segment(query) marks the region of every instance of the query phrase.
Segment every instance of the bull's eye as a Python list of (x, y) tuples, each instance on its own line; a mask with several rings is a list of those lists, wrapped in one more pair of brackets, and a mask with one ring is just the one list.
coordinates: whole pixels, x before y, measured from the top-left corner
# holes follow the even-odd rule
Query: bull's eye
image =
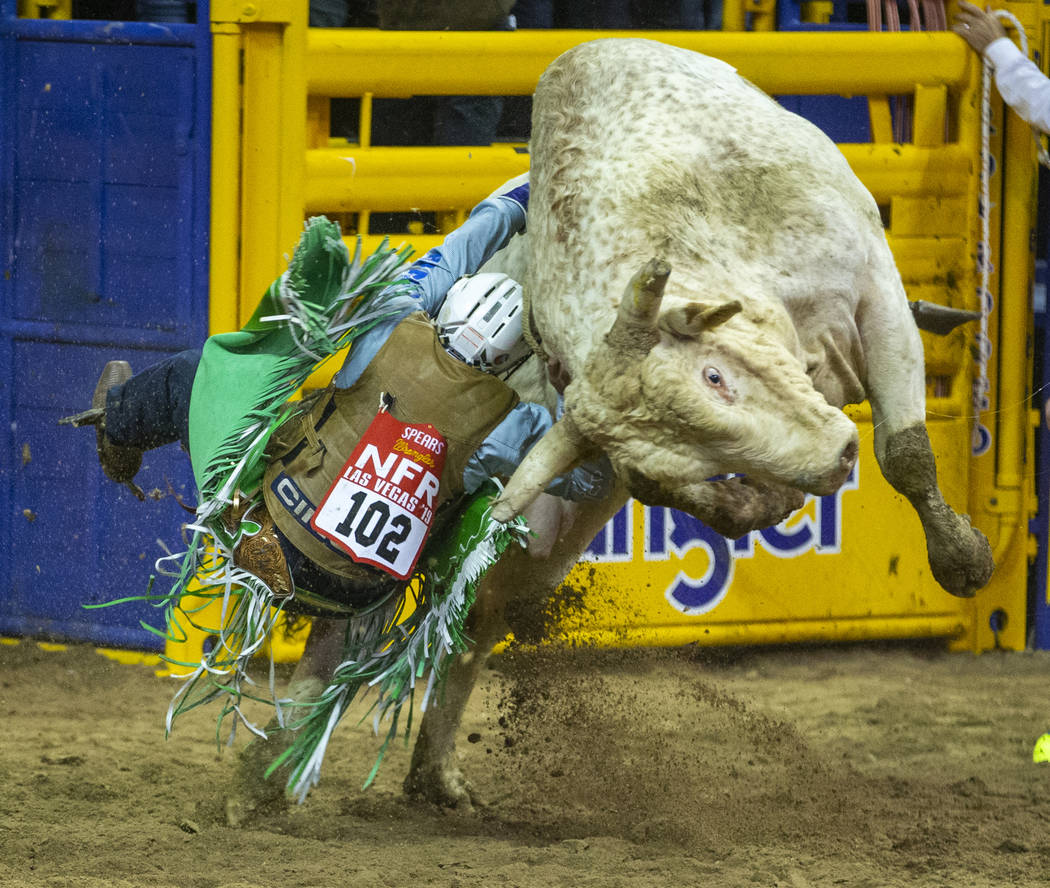
[(708, 386), (715, 390), (722, 398), (729, 402), (733, 402), (733, 395), (729, 388), (721, 371), (717, 368), (713, 366), (706, 366), (703, 371), (703, 377)]

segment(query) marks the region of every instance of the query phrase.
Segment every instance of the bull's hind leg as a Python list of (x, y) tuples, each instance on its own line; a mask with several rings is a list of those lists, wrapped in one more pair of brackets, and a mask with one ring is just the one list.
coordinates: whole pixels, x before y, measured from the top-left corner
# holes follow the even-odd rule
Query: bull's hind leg
[[(502, 593), (498, 586), (492, 587), (491, 576), (483, 585), (472, 613), (469, 630), (476, 646), (471, 652), (460, 657), (451, 665), (445, 683), (436, 700), (432, 700), (423, 717), (415, 743), (409, 772), (403, 783), (405, 793), (441, 806), (470, 810), (477, 801), (472, 787), (454, 760), (456, 735), (469, 697), (492, 648), (505, 632)], [(516, 561), (514, 552), (504, 557), (505, 562)], [(499, 564), (491, 573), (499, 571)]]
[(507, 632), (504, 612), (508, 600), (523, 595), (540, 597), (552, 594), (597, 532), (624, 502), (621, 494), (599, 503), (577, 507), (543, 494), (525, 513), (531, 529), (539, 533), (538, 539), (530, 541), (530, 553), (515, 549), (507, 552), (485, 577), (472, 616), (471, 632), (475, 643), (474, 650), (451, 666), (441, 697), (426, 709), (414, 749), (410, 770), (404, 782), (406, 793), (446, 807), (471, 808), (477, 801), (470, 785), (455, 762), (455, 740), (469, 696), (492, 648)]
[(971, 525), (968, 516), (956, 513), (945, 501), (938, 486), (935, 462), (925, 424), (925, 369), (921, 341), (901, 291), (869, 303), (859, 320), (867, 364), (867, 392), (873, 411), (875, 453), (884, 476), (914, 506), (925, 532), (929, 562), (934, 578), (949, 594), (969, 598), (987, 583), (994, 569), (991, 550), (985, 535)]
[[(226, 820), (229, 826), (238, 827), (258, 816), (282, 811), (289, 805), (285, 789), (290, 770), (286, 765), (267, 777), (265, 772), (295, 738), (292, 732), (282, 728), (275, 717), (266, 727), (267, 738), (254, 738), (239, 754), (234, 778), (225, 801)], [(317, 700), (329, 682), (340, 661), (347, 629), (347, 619), (315, 618), (303, 652), (285, 692), (283, 708), (285, 724), (292, 723), (302, 715), (296, 713), (296, 706), (308, 704)]]

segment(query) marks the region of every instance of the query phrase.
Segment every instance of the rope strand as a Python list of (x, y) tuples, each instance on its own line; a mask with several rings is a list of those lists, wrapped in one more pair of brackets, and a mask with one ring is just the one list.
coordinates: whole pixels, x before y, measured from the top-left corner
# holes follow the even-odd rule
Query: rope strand
[[(980, 191), (980, 206), (981, 228), (978, 246), (978, 269), (980, 277), (979, 295), (981, 315), (977, 344), (977, 358), (978, 372), (973, 391), (974, 423), (972, 441), (972, 454), (977, 455), (984, 453), (990, 445), (990, 435), (981, 422), (981, 414), (990, 409), (988, 367), (992, 349), (989, 333), (989, 317), (994, 304), (989, 286), (991, 272), (990, 201), (991, 157), (990, 147), (992, 64), (984, 58), (982, 68)], [(996, 17), (1011, 24), (1017, 33), (1019, 46), (1024, 56), (1028, 56), (1027, 36), (1019, 20), (1007, 10), (995, 10)], [(1042, 143), (1039, 131), (1032, 127), (1039, 162), (1050, 169), (1050, 156)]]

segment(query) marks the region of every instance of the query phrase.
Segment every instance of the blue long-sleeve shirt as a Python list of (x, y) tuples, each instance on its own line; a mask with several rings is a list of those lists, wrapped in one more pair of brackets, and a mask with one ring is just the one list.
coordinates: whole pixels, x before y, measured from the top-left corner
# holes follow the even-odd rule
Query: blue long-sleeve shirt
[[(495, 194), (478, 204), (464, 224), (446, 237), (441, 245), (432, 249), (402, 272), (396, 282), (399, 287), (409, 281), (412, 285), (404, 296), (399, 298), (403, 305), (396, 315), (377, 325), (358, 339), (334, 379), (336, 386), (344, 388), (352, 386), (400, 322), (413, 312), (424, 311), (432, 318), (436, 317), (452, 284), (462, 276), (474, 273), (515, 234), (525, 228), (529, 183), (526, 175), (510, 181)], [(463, 472), (463, 484), (467, 493), (473, 492), (490, 477), (511, 475), (524, 456), (551, 428), (553, 420), (546, 407), (533, 403), (519, 403), (489, 435), (471, 457)], [(600, 461), (579, 467), (551, 482), (546, 492), (571, 500), (603, 499), (611, 488), (611, 467), (604, 456)]]
[(432, 249), (405, 269), (394, 282), (396, 286), (412, 285), (400, 300), (404, 305), (397, 314), (377, 325), (357, 340), (334, 380), (338, 387), (350, 387), (376, 355), (395, 327), (406, 317), (416, 311), (424, 311), (432, 318), (436, 317), (451, 286), (462, 276), (475, 273), (488, 259), (507, 244), (512, 236), (525, 227), (528, 186), (526, 182), (505, 195), (493, 196), (478, 204), (464, 224), (447, 236), (441, 245)]

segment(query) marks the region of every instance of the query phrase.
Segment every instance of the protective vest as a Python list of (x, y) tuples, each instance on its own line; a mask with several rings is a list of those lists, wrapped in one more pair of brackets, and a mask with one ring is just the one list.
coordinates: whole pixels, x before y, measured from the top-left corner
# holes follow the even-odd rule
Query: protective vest
[(448, 443), (437, 501), (438, 506), (463, 492), (461, 476), (468, 460), (488, 435), (518, 402), (518, 397), (506, 383), (452, 358), (443, 348), (433, 325), (421, 311), (400, 322), (355, 384), (347, 389), (326, 388), (298, 417), (289, 420), (270, 449), (271, 460), (264, 475), (263, 492), (268, 511), (283, 534), (314, 563), (339, 576), (361, 579), (376, 569), (357, 564), (310, 527), (310, 519), (383, 403), (398, 421), (433, 424)]

